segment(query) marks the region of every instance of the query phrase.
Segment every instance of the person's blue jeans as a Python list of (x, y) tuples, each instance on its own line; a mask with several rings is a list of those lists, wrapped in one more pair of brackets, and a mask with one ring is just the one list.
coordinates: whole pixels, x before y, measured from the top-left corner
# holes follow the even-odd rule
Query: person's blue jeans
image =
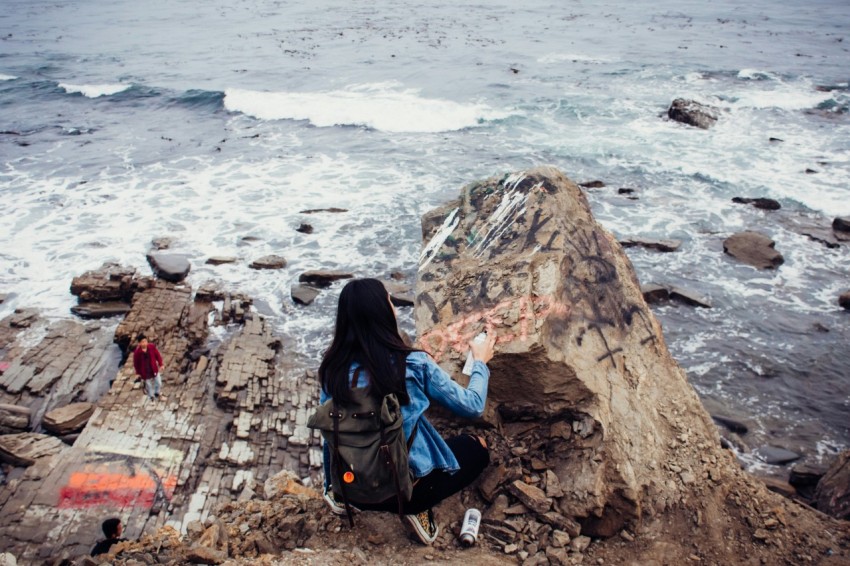
[(154, 399), (159, 396), (162, 384), (162, 382), (160, 374), (156, 374), (154, 378), (148, 379), (143, 381), (144, 387), (146, 393), (150, 399)]

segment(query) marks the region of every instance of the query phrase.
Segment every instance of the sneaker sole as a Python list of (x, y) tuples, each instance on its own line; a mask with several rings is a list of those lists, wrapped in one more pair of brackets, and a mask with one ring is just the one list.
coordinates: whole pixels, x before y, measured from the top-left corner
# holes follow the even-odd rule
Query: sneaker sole
[(411, 531), (418, 541), (425, 545), (431, 545), (439, 535), (440, 529), (438, 524), (432, 537), (426, 532), (422, 527), (418, 520), (410, 516), (405, 515), (405, 519), (406, 527)]

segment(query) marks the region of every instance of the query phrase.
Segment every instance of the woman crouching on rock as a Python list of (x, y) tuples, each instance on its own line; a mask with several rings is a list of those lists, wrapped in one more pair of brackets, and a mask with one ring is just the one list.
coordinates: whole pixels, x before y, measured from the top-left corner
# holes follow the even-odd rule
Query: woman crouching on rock
[[(331, 471), (332, 458), (342, 458), (324, 442), (325, 499), (336, 514), (347, 513), (343, 500), (347, 498), (350, 509), (399, 512), (405, 525), (423, 544), (432, 544), (440, 531), (434, 519), (433, 506), (472, 483), (489, 464), (489, 454), (484, 438), (464, 434), (445, 441), (423, 414), (433, 401), (464, 417), (480, 417), (485, 407), (489, 376), (486, 364), (493, 356), (495, 337), (491, 336), (482, 343), (470, 343), (475, 362), (468, 388), (463, 388), (451, 379), (427, 353), (406, 346), (399, 333), (394, 309), (383, 283), (374, 279), (351, 280), (340, 293), (334, 338), (320, 365), (321, 400), (328, 408), (328, 413), (344, 420), (346, 404), (359, 392), (378, 399), (394, 393), (400, 407), (404, 436), (408, 445), (408, 463), (413, 487), (410, 499), (399, 504), (398, 494), (380, 502), (355, 501), (345, 495), (345, 483), (354, 481), (355, 473), (363, 473), (346, 463), (347, 472), (336, 471), (340, 478), (333, 477)], [(326, 441), (331, 434), (322, 427)], [(361, 418), (355, 413), (351, 413), (354, 419)]]

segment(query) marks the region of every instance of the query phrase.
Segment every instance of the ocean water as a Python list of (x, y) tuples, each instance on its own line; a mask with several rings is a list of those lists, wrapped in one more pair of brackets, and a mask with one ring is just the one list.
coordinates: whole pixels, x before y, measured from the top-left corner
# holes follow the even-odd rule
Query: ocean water
[[(316, 361), (331, 331), (336, 292), (324, 292), (311, 308), (293, 306), (288, 290), (303, 270), (329, 267), (381, 278), (400, 270), (412, 281), (421, 244), (419, 216), (452, 197), (468, 181), (543, 164), (554, 164), (577, 182), (602, 179), (608, 186), (587, 192), (597, 218), (616, 235), (682, 239), (677, 253), (628, 250), (640, 280), (684, 286), (711, 298), (713, 309), (698, 309), (672, 304), (655, 308), (671, 350), (711, 411), (739, 418), (750, 425), (745, 446), (779, 445), (821, 462), (850, 444), (850, 314), (837, 307), (837, 296), (850, 288), (849, 247), (830, 249), (799, 234), (792, 224), (850, 215), (850, 3), (838, 0), (750, 2), (499, 2), (451, 3), (435, 1), (315, 2), (304, 5), (272, 0), (130, 1), (5, 0), (0, 22), (0, 293), (9, 293), (0, 317), (19, 307), (37, 307), (53, 318), (69, 318), (71, 277), (112, 260), (147, 271), (145, 255), (153, 238), (169, 235), (192, 262), (191, 284), (216, 279), (253, 296), (300, 356)], [(722, 239), (745, 228), (769, 233), (787, 261), (776, 271), (757, 271), (722, 254)], [(667, 107), (679, 96), (721, 107), (718, 125), (706, 132), (663, 119)], [(256, 272), (246, 264), (269, 252), (285, 256), (290, 264), (282, 271)], [(775, 198), (784, 210), (770, 213), (730, 202), (734, 196)], [(237, 255), (239, 263), (212, 268), (203, 263), (211, 255)], [(347, 213), (304, 215), (298, 211), (325, 207), (347, 208)], [(784, 470), (763, 465), (744, 449), (746, 464), (780, 475)], [(311, 236), (294, 231), (303, 221), (316, 227)], [(617, 193), (619, 187), (634, 188), (637, 201)]]

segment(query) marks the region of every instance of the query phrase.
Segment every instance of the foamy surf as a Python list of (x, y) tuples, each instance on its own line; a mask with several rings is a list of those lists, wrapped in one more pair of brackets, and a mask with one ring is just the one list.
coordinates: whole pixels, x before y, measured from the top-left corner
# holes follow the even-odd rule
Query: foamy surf
[(59, 83), (58, 87), (63, 89), (69, 94), (81, 94), (86, 97), (91, 98), (96, 98), (104, 96), (110, 96), (126, 90), (132, 86), (128, 84), (108, 84), (76, 85), (68, 83)]
[(5, 81), (14, 80), (18, 78), (17, 76), (8, 75), (0, 73), (0, 81)]
[(238, 112), (263, 120), (307, 120), (313, 125), (319, 127), (344, 126), (363, 126), (386, 132), (403, 133), (430, 133), (455, 131), (477, 126), (487, 121), (505, 118), (511, 113), (496, 110), (484, 104), (460, 103), (448, 100), (425, 98), (412, 89), (399, 89), (393, 82), (367, 85), (355, 85), (342, 90), (322, 92), (263, 92), (239, 89), (229, 89), (225, 91), (225, 108), (232, 112)]

